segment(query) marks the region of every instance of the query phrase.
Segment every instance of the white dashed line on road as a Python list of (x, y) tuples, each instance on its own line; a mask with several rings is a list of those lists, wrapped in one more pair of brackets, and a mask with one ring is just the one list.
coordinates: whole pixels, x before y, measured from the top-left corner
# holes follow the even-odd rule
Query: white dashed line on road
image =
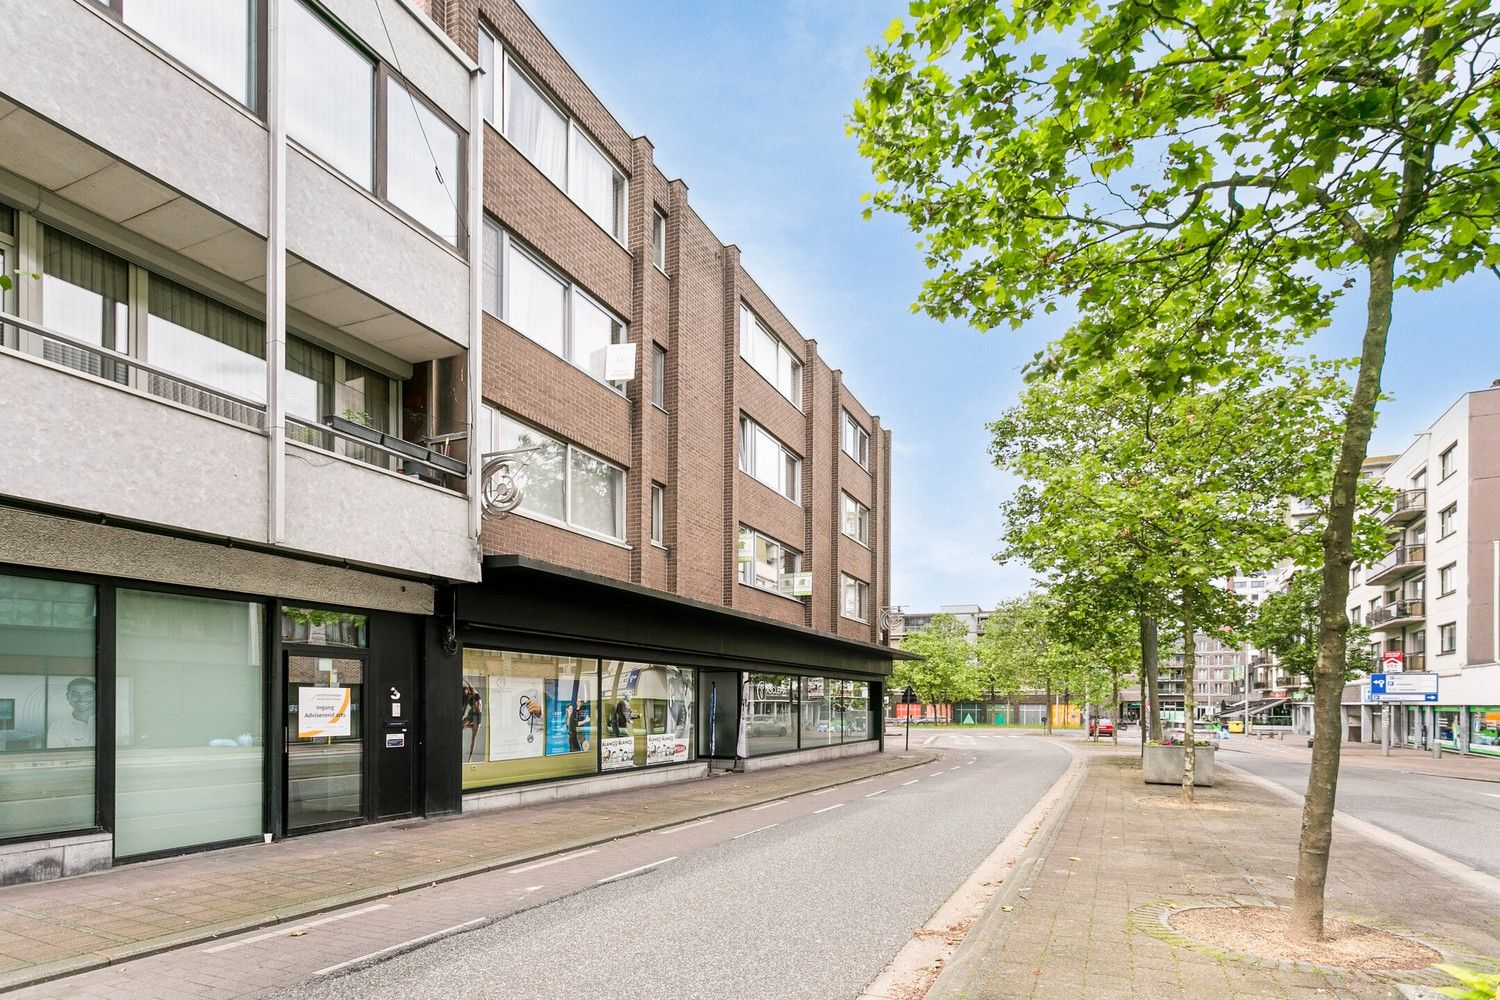
[(713, 822), (713, 819), (706, 818), (700, 820), (656, 831), (657, 835), (667, 835), (707, 825)]
[(830, 811), (844, 807), (844, 803), (839, 803), (814, 811), (814, 815)]
[(890, 790), (884, 788), (868, 794), (867, 793), (866, 797), (875, 797), (885, 793)]
[(734, 836), (730, 839), (736, 840), (779, 826), (779, 823), (772, 823)]
[(358, 965), (387, 954), (409, 949), (439, 938), (490, 922), (493, 918), (481, 917), (370, 953), (351, 960), (333, 965), (316, 971), (312, 976), (323, 976), (353, 966)]
[(903, 787), (911, 785), (917, 783), (921, 779), (912, 779), (903, 783)]
[(601, 885), (609, 883), (637, 874), (646, 872), (654, 869), (661, 865), (677, 860), (677, 856), (672, 856), (613, 875), (599, 880), (596, 884)]
[(773, 807), (785, 803), (787, 799), (783, 799), (765, 803), (752, 807), (747, 811), (758, 811)]
[(598, 853), (597, 849), (589, 849), (575, 852), (521, 867), (508, 870), (513, 873), (522, 873)]
[(382, 903), (346, 913), (338, 914), (265, 933), (256, 936), (203, 949), (204, 953), (213, 954), (275, 938), (289, 935), (316, 927), (388, 908), (390, 904)]

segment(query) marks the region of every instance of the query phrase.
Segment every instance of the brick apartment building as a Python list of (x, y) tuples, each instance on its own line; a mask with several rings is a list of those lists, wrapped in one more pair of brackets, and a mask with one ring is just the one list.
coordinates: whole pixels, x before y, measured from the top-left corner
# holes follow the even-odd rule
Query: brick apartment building
[(629, 135), (514, 2), (254, 0), (238, 5), (48, 0), (16, 10), (0, 40), (0, 269), (13, 283), (0, 298), (0, 600), (0, 869), (6, 882), (58, 876), (114, 863), (364, 823), (700, 776), (715, 762), (753, 767), (876, 749), (882, 684), (894, 655), (878, 625), (889, 595), (890, 434), (693, 211), (686, 184), (655, 169), (649, 140)]

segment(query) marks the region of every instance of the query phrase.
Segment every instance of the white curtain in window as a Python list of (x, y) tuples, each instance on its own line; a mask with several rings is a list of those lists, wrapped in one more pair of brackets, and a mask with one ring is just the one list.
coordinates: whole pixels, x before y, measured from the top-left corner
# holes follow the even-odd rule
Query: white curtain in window
[(505, 69), (505, 134), (513, 145), (556, 184), (565, 187), (567, 172), (567, 122), (516, 67), (508, 62)]
[(387, 193), (390, 201), (453, 246), (458, 246), (460, 154), (458, 133), (393, 79), (388, 81), (387, 100)]
[(616, 171), (607, 158), (574, 126), (572, 130), (572, 153), (569, 172), (569, 190), (573, 197), (600, 226), (613, 235), (618, 235), (617, 228), (618, 221)]
[(494, 420), (495, 450), (538, 449), (520, 457), (524, 465), (521, 475), (523, 490), (521, 510), (564, 522), (566, 515), (565, 503), (567, 448), (563, 442), (505, 416), (499, 416)]
[(768, 589), (775, 590), (778, 585), (778, 565), (780, 557), (780, 547), (764, 537), (757, 534), (754, 538), (755, 559), (754, 563), (755, 585)]
[(374, 65), (301, 2), (291, 0), (283, 4), (286, 74), (287, 133), (351, 179), (367, 188), (372, 188), (374, 135)]
[[(147, 362), (243, 398), (260, 401), (265, 399), (265, 334), (262, 322), (188, 289), (153, 274), (150, 281), (146, 353)], [(181, 399), (216, 411), (219, 407), (210, 400)]]
[(513, 328), (560, 356), (565, 356), (564, 336), (567, 292), (566, 286), (515, 246), (510, 244), (506, 258), (505, 276), (507, 283), (506, 320)]
[(501, 308), (500, 282), (501, 270), (500, 266), (501, 236), (499, 228), (491, 221), (485, 220), (483, 227), (482, 266), (482, 305), (485, 311), (498, 318), (502, 315)]
[(571, 523), (579, 527), (612, 537), (623, 537), (622, 501), (623, 495), (623, 472), (603, 460), (574, 449), (572, 453), (570, 480)]
[(623, 328), (611, 315), (575, 290), (573, 301), (573, 316), (570, 361), (602, 380), (605, 376), (607, 347), (618, 340)]
[(255, 91), (254, 65), (252, 61), (252, 21), (250, 0), (128, 0), (123, 9), (124, 22), (246, 106), (253, 106)]

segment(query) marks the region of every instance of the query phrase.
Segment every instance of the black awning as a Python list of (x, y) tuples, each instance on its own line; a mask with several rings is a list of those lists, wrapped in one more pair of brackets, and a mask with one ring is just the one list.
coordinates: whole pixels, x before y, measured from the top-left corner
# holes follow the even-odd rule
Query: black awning
[(482, 582), (455, 587), (456, 615), (464, 644), (501, 646), (531, 651), (664, 662), (688, 666), (863, 675), (878, 679), (890, 675), (894, 659), (918, 659), (915, 655), (874, 643), (844, 638), (517, 555), (491, 555), (484, 558)]

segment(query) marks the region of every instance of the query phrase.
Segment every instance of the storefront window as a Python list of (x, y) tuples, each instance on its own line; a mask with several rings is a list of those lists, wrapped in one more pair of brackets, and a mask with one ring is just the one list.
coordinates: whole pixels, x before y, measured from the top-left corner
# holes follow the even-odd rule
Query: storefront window
[(844, 714), (844, 725), (842, 731), (842, 742), (853, 742), (870, 739), (874, 731), (874, 724), (870, 711), (869, 682), (854, 681), (846, 682), (848, 689)]
[(598, 661), (540, 654), (468, 649), (464, 654), (462, 737), (462, 785), (467, 789), (596, 773), (598, 769), (595, 726), (598, 715)]
[(755, 756), (797, 749), (798, 733), (797, 678), (783, 674), (751, 674), (747, 677), (749, 701), (749, 715), (747, 725), (747, 743), (749, 755)]
[(81, 829), (95, 826), (96, 600), (94, 587), (71, 583), (0, 575), (0, 839)]
[(808, 748), (840, 743), (840, 714), (838, 710), (838, 688), (843, 682), (833, 679), (818, 677), (803, 677), (801, 681), (801, 700), (800, 711), (801, 733), (801, 748)]
[(1446, 710), (1440, 708), (1437, 712), (1437, 733), (1439, 742), (1457, 750), (1460, 729), (1459, 714), (1458, 709)]
[(264, 608), (259, 604), (120, 589), (117, 600), (116, 761), (116, 856), (131, 856), (257, 836), (263, 831)]
[(280, 635), (283, 643), (354, 648), (366, 648), (368, 644), (368, 616), (357, 613), (305, 608), (283, 607), (281, 615)]
[(1500, 755), (1500, 707), (1474, 707), (1469, 710), (1470, 727), (1469, 747), (1472, 752), (1496, 755)]
[(600, 754), (602, 769), (606, 771), (690, 761), (694, 758), (693, 727), (694, 674), (689, 668), (608, 660), (602, 663), (600, 701), (602, 711)]

